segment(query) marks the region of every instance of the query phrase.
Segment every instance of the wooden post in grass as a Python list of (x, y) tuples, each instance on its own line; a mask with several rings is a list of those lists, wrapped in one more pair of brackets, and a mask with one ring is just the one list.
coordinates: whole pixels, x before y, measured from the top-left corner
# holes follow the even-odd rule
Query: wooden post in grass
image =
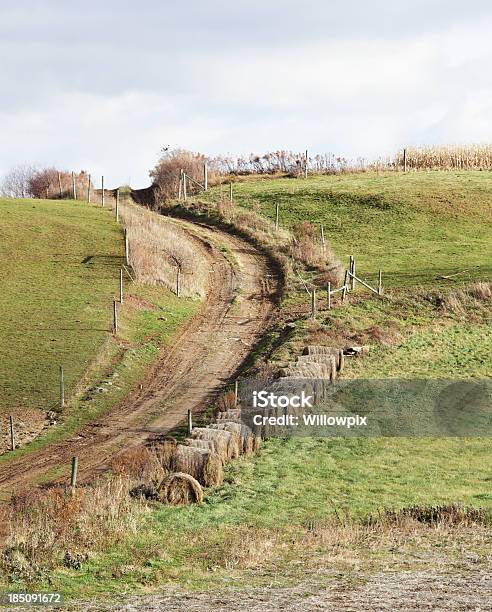
[(91, 201), (91, 176), (89, 173), (88, 177), (88, 181), (87, 196), (87, 202), (90, 203)]
[(206, 161), (204, 163), (204, 177), (203, 175), (204, 183), (204, 190), (207, 191), (208, 189), (208, 165)]
[(113, 330), (115, 334), (117, 333), (118, 329), (118, 319), (117, 304), (117, 300), (113, 298)]
[(61, 176), (60, 172), (58, 172), (58, 179), (59, 195), (60, 199), (62, 199), (63, 193), (62, 189)]
[(233, 186), (232, 182), (230, 182), (229, 187), (229, 196), (230, 202), (232, 205), (233, 201)]
[(305, 153), (305, 177), (307, 180), (308, 174), (308, 150), (306, 150)]
[(183, 172), (181, 168), (179, 175), (178, 190), (178, 201), (181, 201), (182, 197), (182, 176)]
[(192, 413), (191, 409), (188, 409), (187, 414), (187, 434), (189, 438), (192, 434), (193, 428), (192, 417)]
[(176, 283), (176, 295), (179, 299), (181, 292), (181, 270), (180, 266), (177, 266)]
[(382, 293), (382, 273), (381, 268), (378, 273), (378, 284), (377, 289), (378, 295), (381, 295)]
[(183, 181), (183, 198), (186, 203), (187, 200), (187, 181), (186, 183), (187, 176), (185, 172), (183, 171), (182, 179)]
[(64, 370), (63, 366), (59, 366), (60, 392), (60, 404), (61, 408), (63, 408), (65, 404), (65, 391), (64, 374)]
[(348, 270), (346, 270), (345, 273), (344, 282), (344, 286), (342, 294), (342, 302), (345, 301), (347, 291), (348, 281)]
[(76, 200), (77, 200), (76, 181), (75, 174), (72, 170), (72, 181), (73, 199)]
[(354, 279), (355, 271), (355, 259), (353, 255), (350, 255), (349, 262), (350, 281), (351, 285), (350, 284), (350, 289), (353, 290), (355, 289), (355, 277)]
[(239, 388), (238, 380), (236, 380), (235, 383), (235, 388), (234, 393), (235, 395), (234, 404), (237, 409), (238, 404), (238, 400)]
[(311, 294), (311, 316), (314, 320), (316, 317), (317, 304), (316, 297), (316, 289), (313, 288)]
[(119, 221), (119, 188), (117, 188), (116, 191), (116, 197), (115, 214), (115, 218), (117, 224)]
[(127, 230), (126, 227), (124, 231), (125, 247), (125, 260), (127, 267), (129, 264), (129, 243)]
[(72, 457), (71, 470), (71, 478), (70, 483), (72, 494), (75, 493), (76, 483), (77, 483), (78, 463), (78, 459), (77, 455)]
[(123, 270), (121, 267), (120, 272), (120, 304), (124, 303), (123, 302)]
[(327, 307), (329, 311), (331, 308), (331, 284), (332, 283), (328, 282), (327, 293)]
[(9, 417), (10, 432), (11, 450), (15, 450), (15, 437), (14, 426), (13, 417), (11, 414)]
[(324, 255), (326, 248), (325, 238), (324, 231), (324, 227), (322, 223), (320, 229), (321, 237), (321, 241), (323, 253)]
[(275, 230), (278, 231), (279, 227), (279, 203), (280, 202), (276, 201), (275, 221)]
[(102, 176), (101, 178), (101, 182), (102, 200), (102, 207), (106, 206), (105, 205), (105, 195), (104, 180), (104, 176)]
[(407, 171), (407, 152), (405, 147), (403, 150), (403, 159), (404, 173), (408, 172)]

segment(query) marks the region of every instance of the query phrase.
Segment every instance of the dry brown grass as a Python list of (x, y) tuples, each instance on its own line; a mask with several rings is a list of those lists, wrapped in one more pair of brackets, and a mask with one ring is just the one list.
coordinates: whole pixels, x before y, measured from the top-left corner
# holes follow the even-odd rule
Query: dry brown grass
[(230, 410), (235, 408), (236, 404), (235, 395), (235, 391), (227, 391), (221, 395), (218, 399), (216, 403), (216, 408), (219, 412), (224, 411)]
[(121, 217), (128, 232), (130, 263), (135, 273), (137, 282), (155, 285), (163, 285), (172, 291), (176, 291), (177, 269), (181, 268), (181, 295), (191, 297), (203, 297), (206, 292), (208, 276), (207, 266), (186, 233), (163, 217), (145, 208), (126, 201), (121, 207)]
[(162, 481), (167, 472), (163, 466), (157, 453), (153, 452), (144, 446), (136, 446), (116, 456), (111, 463), (111, 469), (114, 474), (127, 477), (136, 485), (141, 483), (156, 486)]
[(35, 490), (13, 498), (12, 502), (5, 512), (7, 516), (8, 526), (7, 544), (1, 556), (1, 566), (6, 573), (28, 580), (34, 579), (38, 572), (77, 557), (85, 557), (91, 553), (100, 550), (136, 532), (139, 518), (148, 510), (145, 505), (130, 498), (129, 493), (131, 485), (130, 479), (122, 476), (118, 476), (99, 486), (77, 489), (73, 495), (69, 489), (55, 488), (45, 491)]
[(459, 315), (465, 315), (473, 309), (482, 309), (488, 307), (487, 303), (492, 299), (492, 282), (477, 282), (468, 287), (456, 290), (438, 291), (425, 292), (420, 294), (421, 298), (429, 302), (440, 310), (450, 312)]
[(468, 289), (468, 293), (477, 300), (482, 301), (486, 301), (492, 299), (492, 282), (477, 282)]

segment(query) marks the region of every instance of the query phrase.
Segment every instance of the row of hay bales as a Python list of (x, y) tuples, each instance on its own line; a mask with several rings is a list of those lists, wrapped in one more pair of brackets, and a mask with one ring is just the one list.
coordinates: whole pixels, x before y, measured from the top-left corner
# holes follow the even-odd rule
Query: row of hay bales
[[(138, 483), (132, 490), (132, 494), (174, 505), (200, 503), (203, 499), (203, 488), (222, 485), (223, 479), (223, 468), (225, 464), (241, 456), (252, 455), (259, 450), (261, 439), (276, 433), (275, 427), (264, 426), (252, 429), (241, 421), (241, 407), (226, 407), (217, 414), (215, 422), (205, 427), (194, 427), (190, 436), (181, 443), (171, 438), (153, 439), (145, 447), (129, 451), (127, 459), (120, 460), (120, 466), (124, 466)], [(281, 394), (298, 393), (302, 390), (319, 400), (325, 396), (327, 386), (343, 372), (344, 362), (344, 349), (320, 346), (308, 346), (295, 362), (287, 364), (280, 372), (280, 377), (269, 383), (268, 390)], [(277, 413), (269, 409), (269, 414)]]
[[(280, 377), (269, 383), (266, 390), (277, 395), (297, 395), (302, 392), (313, 398), (313, 407), (324, 401), (331, 393), (332, 385), (339, 376), (343, 373), (346, 356), (355, 357), (367, 354), (369, 350), (369, 346), (360, 346), (340, 348), (324, 346), (311, 345), (305, 347), (302, 355), (298, 356), (295, 362), (288, 363), (279, 371)], [(277, 419), (283, 415), (300, 417), (306, 412), (306, 408), (290, 406), (286, 408), (278, 407), (269, 407), (263, 410), (263, 416)], [(278, 425), (266, 423), (259, 428), (255, 428), (255, 434), (265, 438), (272, 436), (287, 436), (291, 434), (286, 426), (282, 424)], [(297, 434), (302, 435), (298, 428)]]
[(296, 362), (288, 363), (280, 372), (282, 378), (293, 378), (298, 379), (307, 378), (311, 378), (334, 381), (343, 371), (344, 365), (344, 350), (340, 348), (321, 346), (307, 346), (304, 350), (303, 355), (298, 356)]
[[(137, 483), (133, 488), (131, 494), (173, 505), (182, 505), (192, 503), (200, 503), (203, 499), (203, 488), (222, 485), (223, 479), (223, 468), (225, 464), (241, 456), (251, 455), (259, 450), (260, 440), (259, 435), (254, 435), (251, 429), (240, 422), (240, 409), (233, 409), (220, 412), (215, 422), (205, 427), (194, 427), (190, 436), (181, 443), (172, 438), (155, 438), (149, 441), (145, 449), (138, 450), (139, 460), (144, 456), (145, 467), (133, 472), (131, 466), (126, 472), (136, 479)], [(135, 465), (129, 454), (138, 455), (134, 449), (128, 453), (129, 461)]]

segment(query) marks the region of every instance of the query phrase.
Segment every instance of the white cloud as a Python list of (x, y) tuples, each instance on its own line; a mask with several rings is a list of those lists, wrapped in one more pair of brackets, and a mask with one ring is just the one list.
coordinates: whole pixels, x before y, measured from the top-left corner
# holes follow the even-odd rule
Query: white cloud
[(405, 144), (492, 140), (491, 80), (492, 44), (490, 40), (492, 9), (487, 3), (469, 1), (467, 12), (460, 3), (415, 1), (410, 9), (400, 4), (390, 13), (386, 3), (376, 0), (361, 5), (350, 0), (343, 3), (308, 2), (304, 12), (289, 10), (290, 6), (249, 2), (247, 11), (240, 2), (219, 13), (213, 10), (214, 3), (192, 5), (187, 13), (150, 1), (141, 6), (120, 2), (117, 18), (112, 3), (74, 10), (48, 1), (40, 18), (38, 4), (19, 1), (25, 6), (0, 13), (0, 54), (4, 73), (0, 86), (0, 121), (4, 145), (0, 151), (0, 174), (17, 162), (29, 161), (91, 171), (95, 176), (104, 173), (110, 183), (131, 181), (142, 186), (163, 145), (182, 146), (207, 153), (263, 151), (280, 148), (338, 153), (350, 157), (384, 155)]

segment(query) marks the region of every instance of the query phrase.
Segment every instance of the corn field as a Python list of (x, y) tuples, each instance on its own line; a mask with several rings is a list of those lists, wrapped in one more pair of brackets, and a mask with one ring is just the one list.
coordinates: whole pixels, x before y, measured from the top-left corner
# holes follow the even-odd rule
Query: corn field
[[(406, 149), (406, 166), (407, 170), (492, 170), (492, 145), (466, 145), (468, 146), (450, 145), (452, 146), (418, 147), (411, 147)], [(405, 165), (404, 154), (403, 150), (396, 155), (394, 167), (399, 170), (403, 170)]]

